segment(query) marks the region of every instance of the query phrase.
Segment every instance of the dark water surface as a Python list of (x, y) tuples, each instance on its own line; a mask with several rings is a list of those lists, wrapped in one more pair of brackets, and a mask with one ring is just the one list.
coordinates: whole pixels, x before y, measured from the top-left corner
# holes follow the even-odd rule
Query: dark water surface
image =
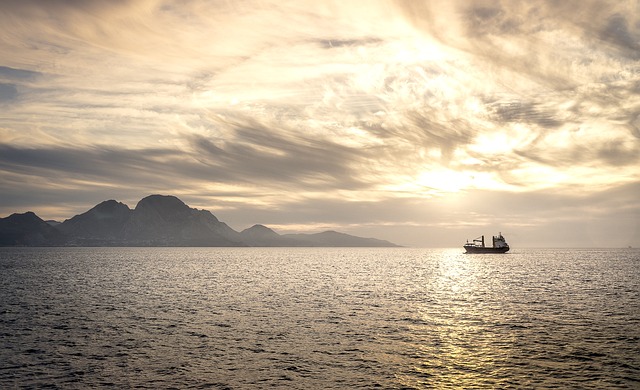
[(449, 250), (410, 249), (204, 248), (1, 248), (0, 253), (0, 388), (212, 388), (216, 389), (281, 388), (301, 389), (324, 388), (640, 388), (640, 251), (636, 249), (616, 250), (517, 250), (504, 255), (464, 255), (461, 248)]

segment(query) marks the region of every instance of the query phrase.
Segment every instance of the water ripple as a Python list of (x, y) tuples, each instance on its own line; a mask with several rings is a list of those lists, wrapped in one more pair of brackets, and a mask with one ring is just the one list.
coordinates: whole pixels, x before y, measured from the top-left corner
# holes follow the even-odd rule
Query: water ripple
[(395, 389), (456, 388), (640, 388), (640, 252), (636, 250), (524, 250), (502, 255), (462, 255), (459, 250), (388, 249), (188, 248), (0, 248), (0, 388), (185, 388), (208, 389), (270, 388), (302, 389), (385, 388)]

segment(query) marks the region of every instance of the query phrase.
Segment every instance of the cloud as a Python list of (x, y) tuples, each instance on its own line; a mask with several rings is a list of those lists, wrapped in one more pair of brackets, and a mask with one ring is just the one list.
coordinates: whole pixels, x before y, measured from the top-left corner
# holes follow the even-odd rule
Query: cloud
[(0, 78), (12, 80), (17, 80), (32, 79), (40, 75), (40, 73), (28, 70), (22, 69), (17, 69), (9, 67), (4, 66), (0, 66)]
[(0, 103), (8, 103), (12, 102), (20, 96), (19, 89), (28, 89), (29, 85), (35, 81), (41, 75), (40, 73), (23, 69), (18, 69), (4, 66), (0, 66)]
[[(47, 193), (87, 192), (138, 186), (140, 191), (122, 190), (133, 201), (149, 192), (177, 193), (206, 207), (206, 201), (237, 212), (243, 204), (277, 210), (314, 209), (318, 203), (331, 215), (355, 223), (369, 206), (414, 209), (413, 199), (439, 200), (464, 191), (502, 191), (511, 196), (547, 189), (569, 194), (577, 189), (592, 194), (639, 181), (640, 67), (638, 60), (640, 29), (636, 5), (627, 2), (603, 1), (514, 3), (499, 1), (387, 1), (371, 2), (187, 1), (11, 1), (2, 2), (0, 17), (0, 102), (3, 106), (0, 129), (2, 183), (35, 190), (24, 178), (47, 184)], [(339, 207), (341, 201), (358, 207)]]
[(176, 156), (176, 151), (157, 149), (131, 150), (121, 149), (107, 149), (91, 148), (75, 149), (64, 147), (38, 148), (19, 148), (4, 144), (0, 148), (0, 165), (5, 172), (11, 172), (34, 176), (46, 176), (60, 180), (67, 178), (91, 178), (95, 179), (110, 177), (124, 184), (132, 184), (139, 181), (140, 177), (136, 177), (136, 173), (151, 174), (156, 178), (161, 176), (162, 172), (157, 169)]
[(544, 128), (556, 128), (563, 124), (556, 117), (555, 108), (548, 108), (542, 107), (542, 102), (530, 102), (516, 101), (514, 102), (497, 102), (492, 105), (496, 120), (507, 123), (528, 123), (537, 125)]
[(237, 142), (222, 142), (224, 146), (218, 147), (211, 140), (201, 137), (194, 137), (193, 142), (195, 152), (204, 163), (231, 173), (238, 180), (276, 183), (281, 182), (292, 183), (303, 183), (307, 188), (320, 186), (326, 189), (333, 187), (349, 188), (357, 185), (358, 179), (352, 176), (349, 166), (356, 163), (363, 153), (357, 150), (348, 148), (330, 141), (320, 139), (308, 140), (290, 130), (282, 130), (276, 133), (253, 120), (243, 124), (235, 123), (234, 131)]
[(621, 50), (622, 53), (632, 59), (636, 60), (640, 58), (640, 46), (639, 35), (637, 31), (633, 32), (629, 29), (629, 22), (626, 17), (620, 14), (614, 14), (609, 17), (606, 25), (602, 30), (601, 35), (604, 40), (611, 43)]
[(0, 83), (0, 102), (12, 101), (13, 100), (18, 96), (18, 92), (16, 86), (12, 84), (8, 84)]

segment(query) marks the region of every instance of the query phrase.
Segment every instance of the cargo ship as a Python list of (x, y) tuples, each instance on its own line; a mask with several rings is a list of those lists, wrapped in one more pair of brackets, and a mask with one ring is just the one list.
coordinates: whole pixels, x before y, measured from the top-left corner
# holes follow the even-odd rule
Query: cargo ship
[(510, 248), (504, 237), (499, 233), (498, 235), (492, 237), (492, 246), (485, 246), (485, 242), (484, 235), (480, 237), (475, 239), (470, 242), (467, 239), (467, 243), (463, 247), (466, 251), (466, 253), (506, 253)]

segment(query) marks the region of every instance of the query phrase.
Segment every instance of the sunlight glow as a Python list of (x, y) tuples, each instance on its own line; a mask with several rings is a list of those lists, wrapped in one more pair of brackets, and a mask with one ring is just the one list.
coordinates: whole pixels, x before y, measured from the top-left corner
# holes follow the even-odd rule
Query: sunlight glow
[(460, 172), (449, 170), (444, 170), (440, 171), (427, 171), (420, 174), (417, 179), (416, 184), (419, 186), (430, 188), (443, 192), (457, 192), (464, 188), (469, 187), (473, 181), (473, 177), (464, 172)]
[(495, 190), (502, 189), (508, 189), (509, 185), (503, 183), (491, 174), (486, 172), (446, 169), (448, 168), (432, 168), (424, 171), (413, 177), (405, 177), (400, 181), (395, 184), (384, 187), (384, 191), (391, 191), (396, 193), (396, 197), (404, 195), (425, 198), (436, 197), (455, 194), (470, 189)]

